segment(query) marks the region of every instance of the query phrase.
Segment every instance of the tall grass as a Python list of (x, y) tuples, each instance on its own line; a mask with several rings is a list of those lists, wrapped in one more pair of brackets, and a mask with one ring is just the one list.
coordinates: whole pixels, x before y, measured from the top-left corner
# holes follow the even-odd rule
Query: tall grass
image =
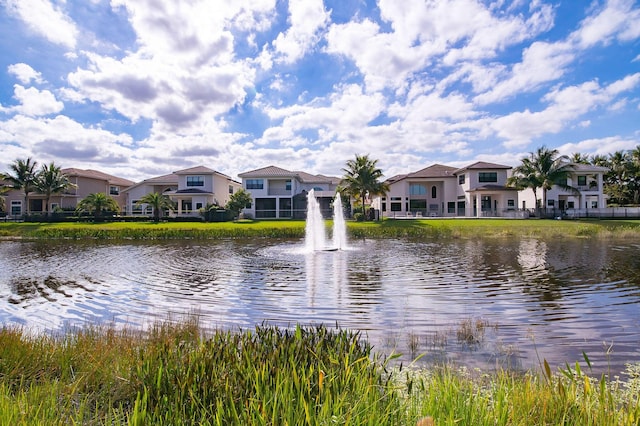
[[(636, 238), (640, 236), (640, 220), (579, 220), (573, 221), (541, 220), (487, 219), (446, 219), (394, 220), (390, 219), (379, 222), (347, 222), (347, 228), (350, 238), (447, 238), (504, 237), (519, 236), (553, 238), (559, 237), (600, 238)], [(305, 222), (300, 220), (269, 220), (214, 223), (172, 223), (118, 222), (93, 224), (89, 223), (0, 223), (0, 237), (14, 237), (44, 239), (184, 239), (255, 238), (303, 238), (305, 233)], [(326, 221), (327, 230), (331, 228), (331, 221)]]
[(373, 356), (371, 346), (356, 333), (321, 326), (286, 329), (262, 325), (250, 330), (203, 332), (195, 319), (178, 323), (159, 323), (146, 332), (108, 327), (88, 327), (57, 336), (41, 335), (33, 336), (19, 329), (5, 327), (0, 332), (0, 424), (90, 424), (171, 425), (198, 424), (315, 425), (322, 424), (415, 425), (418, 419), (431, 416), (437, 424), (501, 425), (522, 424), (575, 424), (634, 425), (640, 418), (640, 368), (629, 366), (627, 381), (590, 378), (576, 365), (553, 375), (546, 366), (541, 374), (520, 374), (507, 371), (485, 374), (444, 366), (433, 366), (427, 370), (391, 366), (394, 355), (386, 359)]

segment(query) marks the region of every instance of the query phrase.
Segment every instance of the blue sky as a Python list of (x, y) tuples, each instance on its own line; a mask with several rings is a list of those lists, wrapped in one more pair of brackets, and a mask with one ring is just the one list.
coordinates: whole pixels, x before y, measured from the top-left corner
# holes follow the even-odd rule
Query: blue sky
[(202, 164), (231, 176), (268, 165), (340, 177), (345, 162), (358, 154), (369, 154), (388, 177), (417, 170), (435, 163), (462, 166), (480, 160), (516, 166), (521, 158), (543, 144), (564, 153), (606, 154), (640, 145), (640, 3), (630, 0), (590, 1), (370, 0), (108, 0), (0, 0), (0, 169), (5, 171), (12, 160), (30, 156), (40, 162), (54, 161), (63, 167), (93, 168), (135, 181)]

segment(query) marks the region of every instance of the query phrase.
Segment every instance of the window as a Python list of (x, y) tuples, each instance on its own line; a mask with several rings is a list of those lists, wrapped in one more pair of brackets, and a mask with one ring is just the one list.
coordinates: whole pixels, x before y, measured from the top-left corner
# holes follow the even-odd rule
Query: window
[(465, 175), (463, 174), (459, 176), (458, 179), (459, 182), (457, 182), (461, 185), (465, 183)]
[(497, 172), (480, 172), (479, 175), (479, 182), (497, 182)]
[(390, 207), (391, 211), (395, 212), (397, 211), (401, 211), (401, 202), (392, 202), (390, 205)]
[(425, 186), (418, 184), (410, 184), (410, 195), (426, 195), (426, 190)]
[(233, 194), (233, 191), (234, 189), (232, 185), (229, 185), (228, 189), (229, 193), (229, 194)]
[(203, 204), (201, 203), (196, 203), (196, 210), (198, 210), (202, 208), (203, 208)]
[(547, 205), (550, 207), (554, 207), (555, 203), (555, 200), (551, 199), (549, 200), (547, 200)]
[(450, 213), (455, 213), (456, 211), (456, 203), (454, 202), (448, 202), (447, 205), (447, 212)]
[(437, 198), (437, 190), (436, 186), (432, 186), (431, 191), (431, 198)]
[(597, 201), (591, 201), (591, 208), (598, 208), (598, 204)]
[(587, 182), (587, 176), (583, 175), (581, 176), (577, 176), (578, 187), (579, 186), (586, 186)]
[(567, 206), (569, 209), (573, 209), (575, 206), (575, 205), (574, 201), (569, 201), (567, 202)]
[(292, 187), (292, 182), (290, 179), (285, 181), (285, 188), (287, 191), (291, 191)]
[(515, 200), (511, 199), (509, 199), (508, 198), (507, 203), (508, 208), (514, 208), (515, 206)]
[(401, 201), (402, 199), (402, 197), (391, 197), (391, 201)]
[(202, 176), (187, 176), (186, 181), (187, 188), (188, 187), (204, 186), (204, 177)]
[(119, 186), (110, 186), (109, 190), (109, 194), (112, 195), (119, 195), (120, 189), (119, 191)]
[(51, 203), (50, 206), (50, 211), (52, 211), (52, 212), (56, 210), (59, 206), (59, 204), (57, 203)]
[(246, 182), (246, 189), (263, 189), (263, 179), (248, 179)]
[(11, 201), (11, 215), (15, 216), (23, 214), (22, 213), (22, 202), (18, 200), (19, 201), (13, 200), (15, 201)]
[(426, 210), (427, 205), (426, 204), (426, 200), (410, 200), (410, 209), (411, 211), (422, 210)]
[(182, 200), (182, 211), (187, 213), (191, 211), (192, 209), (192, 204), (191, 200)]

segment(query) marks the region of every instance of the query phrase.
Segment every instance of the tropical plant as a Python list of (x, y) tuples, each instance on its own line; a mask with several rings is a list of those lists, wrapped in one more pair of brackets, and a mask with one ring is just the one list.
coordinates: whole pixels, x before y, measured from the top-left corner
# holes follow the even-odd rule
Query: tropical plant
[(379, 181), (383, 175), (382, 171), (377, 167), (377, 160), (370, 159), (368, 155), (356, 155), (354, 159), (348, 160), (345, 168), (342, 169), (345, 173), (340, 183), (340, 192), (352, 197), (361, 204), (363, 212), (366, 212), (366, 204), (367, 196), (371, 197), (384, 194), (389, 191), (388, 185), (384, 182)]
[(230, 198), (225, 207), (225, 209), (229, 211), (234, 218), (238, 217), (240, 213), (246, 206), (251, 204), (253, 200), (252, 199), (251, 194), (243, 189), (241, 189), (236, 192), (230, 196)]
[(47, 164), (42, 165), (40, 172), (36, 174), (34, 185), (35, 190), (45, 196), (45, 212), (48, 217), (50, 200), (52, 195), (60, 193), (71, 187), (75, 186), (62, 171), (60, 167), (51, 162), (48, 166)]
[(557, 186), (562, 189), (575, 193), (579, 193), (578, 189), (567, 184), (567, 178), (574, 168), (568, 156), (559, 156), (559, 152), (555, 149), (551, 150), (542, 145), (536, 152), (531, 152), (529, 156), (522, 159), (521, 164), (513, 169), (513, 172), (507, 183), (511, 186), (521, 189), (529, 188), (532, 189), (537, 207), (539, 206), (537, 194), (537, 189), (542, 189), (542, 206), (546, 206), (546, 199), (547, 193), (553, 186)]
[(147, 205), (151, 207), (153, 211), (153, 218), (154, 222), (159, 222), (161, 215), (164, 210), (174, 210), (175, 206), (172, 200), (166, 195), (161, 193), (156, 192), (152, 192), (146, 194), (138, 200), (135, 204), (138, 206)]
[[(6, 208), (4, 195), (10, 191), (11, 187), (3, 185), (1, 185), (0, 188), (0, 211), (4, 212)], [(4, 179), (4, 175), (0, 174), (0, 180)]]
[(10, 165), (10, 172), (4, 174), (4, 179), (9, 182), (10, 189), (23, 190), (26, 209), (26, 213), (29, 214), (29, 194), (35, 190), (36, 170), (37, 162), (33, 161), (30, 157), (25, 160), (17, 159)]
[(119, 206), (115, 200), (104, 193), (92, 193), (80, 201), (77, 206), (76, 210), (78, 213), (85, 212), (93, 214), (96, 219), (100, 218), (104, 212), (110, 211), (119, 212)]

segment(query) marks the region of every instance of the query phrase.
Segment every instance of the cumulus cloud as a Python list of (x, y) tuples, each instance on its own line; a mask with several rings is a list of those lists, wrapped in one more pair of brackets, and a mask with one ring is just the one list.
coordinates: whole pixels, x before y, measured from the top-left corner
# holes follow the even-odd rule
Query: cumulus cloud
[(320, 38), (319, 31), (323, 29), (329, 20), (329, 14), (325, 11), (323, 1), (321, 0), (289, 0), (289, 17), (290, 27), (284, 32), (279, 34), (272, 44), (277, 55), (281, 55), (283, 63), (292, 63), (298, 60), (306, 53), (308, 49), (313, 48)]
[(7, 71), (11, 74), (15, 75), (19, 82), (23, 84), (28, 84), (32, 82), (32, 81), (39, 84), (45, 82), (42, 78), (41, 73), (36, 71), (32, 67), (27, 64), (23, 63), (16, 63), (8, 66)]
[(47, 0), (4, 0), (5, 6), (8, 12), (14, 16), (22, 20), (27, 27), (33, 32), (53, 43), (72, 49), (76, 46), (78, 31), (74, 23), (59, 6), (53, 4)]
[(4, 107), (0, 106), (0, 111), (7, 113), (17, 113), (29, 116), (44, 116), (60, 112), (64, 108), (64, 104), (56, 99), (54, 95), (50, 91), (46, 90), (41, 91), (33, 87), (27, 88), (16, 84), (14, 87), (14, 98), (20, 103), (12, 107)]

